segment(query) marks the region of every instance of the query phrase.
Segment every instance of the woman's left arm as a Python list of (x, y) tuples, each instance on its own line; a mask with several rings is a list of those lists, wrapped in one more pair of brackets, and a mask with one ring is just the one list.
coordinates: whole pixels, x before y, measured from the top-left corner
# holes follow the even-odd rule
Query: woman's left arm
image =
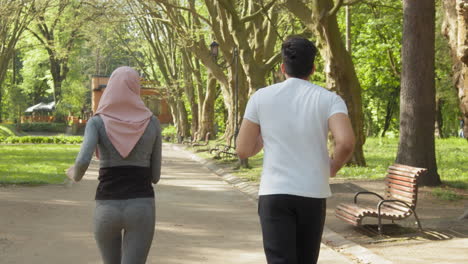
[(98, 141), (98, 131), (96, 123), (95, 118), (90, 119), (86, 125), (83, 143), (82, 143), (80, 151), (75, 161), (75, 164), (67, 170), (67, 176), (71, 179), (76, 182), (80, 181), (84, 175), (89, 165), (92, 158), (93, 154), (96, 149)]

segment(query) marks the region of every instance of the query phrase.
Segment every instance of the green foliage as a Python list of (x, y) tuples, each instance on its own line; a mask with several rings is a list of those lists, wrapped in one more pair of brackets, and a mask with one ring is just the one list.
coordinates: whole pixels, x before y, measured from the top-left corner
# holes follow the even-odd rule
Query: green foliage
[[(368, 135), (373, 136), (379, 136), (383, 131), (386, 118), (390, 121), (388, 129), (394, 133), (398, 131), (398, 108), (401, 64), (400, 55), (402, 36), (402, 5), (401, 1), (384, 0), (378, 2), (386, 6), (372, 5), (364, 3), (350, 7), (352, 25), (351, 30), (351, 36), (352, 56), (358, 78), (362, 88), (362, 98), (364, 110), (365, 124)], [(345, 32), (345, 13), (343, 8), (340, 13), (338, 18), (341, 32)]]
[(67, 125), (63, 123), (53, 123), (41, 122), (38, 122), (34, 123), (22, 123), (21, 125), (21, 129), (22, 131), (31, 132), (49, 132), (64, 133)]
[(432, 190), (432, 195), (442, 200), (449, 201), (456, 201), (462, 199), (463, 197), (452, 190), (443, 188), (436, 188)]
[(0, 137), (0, 143), (9, 144), (79, 144), (83, 142), (83, 137), (79, 136), (20, 136), (22, 137), (16, 136), (9, 136), (7, 137)]
[(74, 163), (74, 160), (79, 150), (79, 146), (75, 145), (4, 145), (0, 147), (0, 184), (59, 184), (63, 183), (66, 177), (65, 170)]
[(11, 125), (2, 125), (4, 124), (0, 125), (0, 136), (6, 137), (11, 136), (15, 136), (14, 127), (13, 130)]
[(53, 101), (53, 79), (49, 67), (48, 54), (44, 49), (38, 48), (39, 42), (29, 34), (22, 39), (22, 45), (26, 45), (26, 48), (21, 51), (20, 56), (23, 66), (20, 71), (22, 81), (19, 87), (22, 93), (28, 98), (27, 101), (28, 106), (34, 105), (41, 102), (48, 103)]
[(175, 126), (171, 125), (164, 127), (161, 133), (164, 140), (169, 141), (174, 141), (176, 138), (177, 140), (177, 130)]

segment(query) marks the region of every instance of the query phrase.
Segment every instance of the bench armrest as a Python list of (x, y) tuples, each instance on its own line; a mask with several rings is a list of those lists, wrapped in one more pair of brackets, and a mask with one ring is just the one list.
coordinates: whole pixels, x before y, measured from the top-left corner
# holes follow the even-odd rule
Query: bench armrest
[(376, 193), (367, 191), (363, 191), (361, 192), (357, 192), (354, 197), (354, 203), (357, 204), (357, 197), (361, 194), (370, 194), (378, 197), (382, 200), (384, 200), (384, 198), (380, 195)]
[(379, 202), (377, 206), (378, 214), (380, 215), (381, 208), (383, 204), (388, 203), (397, 203), (405, 206), (410, 210), (412, 210), (411, 206), (407, 203), (403, 201), (399, 200), (383, 200)]

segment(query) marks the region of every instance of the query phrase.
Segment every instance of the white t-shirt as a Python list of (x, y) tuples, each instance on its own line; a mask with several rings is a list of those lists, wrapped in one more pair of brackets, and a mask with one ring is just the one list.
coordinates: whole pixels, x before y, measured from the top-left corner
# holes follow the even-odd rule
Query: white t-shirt
[(339, 113), (347, 113), (347, 108), (344, 102), (338, 95), (308, 81), (296, 78), (288, 78), (286, 81), (272, 85), (257, 91), (249, 100), (244, 117), (260, 126), (262, 138), (264, 143), (264, 156), (259, 195), (280, 194), (288, 194), (316, 198), (325, 198), (332, 195), (329, 187), (330, 161), (327, 145), (328, 119), (333, 115)]

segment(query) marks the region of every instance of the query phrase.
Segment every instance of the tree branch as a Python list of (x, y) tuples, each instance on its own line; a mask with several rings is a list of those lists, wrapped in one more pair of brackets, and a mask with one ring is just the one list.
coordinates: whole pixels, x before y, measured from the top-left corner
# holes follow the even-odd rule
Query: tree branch
[(306, 24), (312, 24), (313, 15), (314, 15), (312, 11), (305, 3), (300, 0), (289, 0), (284, 3), (287, 9), (293, 14)]
[(328, 11), (327, 16), (332, 16), (336, 15), (336, 14), (339, 10), (343, 4), (344, 0), (337, 0), (337, 2), (334, 7), (330, 10)]
[(357, 4), (361, 2), (365, 1), (367, 0), (348, 0), (348, 1), (343, 3), (344, 6), (351, 6)]
[(211, 26), (209, 19), (208, 19), (196, 12), (196, 10), (192, 10), (191, 8), (183, 7), (184, 6), (179, 6), (169, 3), (166, 1), (160, 1), (160, 3), (169, 7), (186, 11), (190, 12), (193, 15), (204, 21), (206, 23)]
[(264, 67), (265, 69), (269, 70), (277, 63), (281, 60), (281, 52), (278, 52), (270, 58), (265, 64)]
[(268, 11), (276, 2), (276, 0), (272, 0), (271, 2), (264, 6), (262, 4), (262, 8), (258, 10), (254, 13), (245, 17), (241, 18), (240, 21), (241, 23), (245, 23), (250, 21), (254, 19), (260, 15), (264, 12)]

